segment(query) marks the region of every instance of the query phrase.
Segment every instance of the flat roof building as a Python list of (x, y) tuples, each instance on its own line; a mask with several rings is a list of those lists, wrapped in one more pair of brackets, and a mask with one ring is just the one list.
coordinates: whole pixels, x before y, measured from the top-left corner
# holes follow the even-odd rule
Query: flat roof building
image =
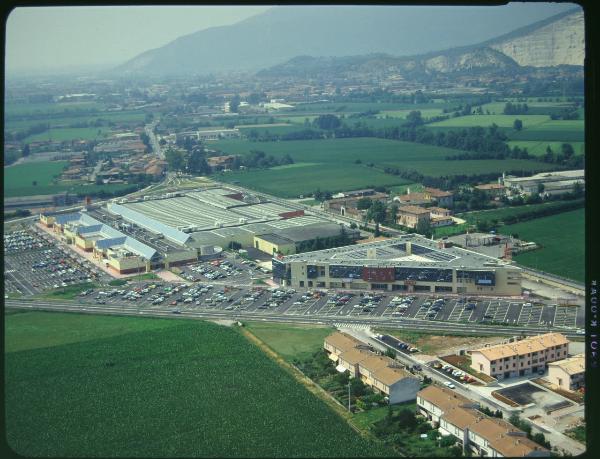
[(521, 295), (521, 269), (481, 254), (457, 247), (448, 247), (415, 234), (410, 234), (390, 239), (291, 255), (273, 259), (273, 277), (279, 283), (296, 287), (338, 288), (368, 290), (383, 290), (413, 292), (448, 292), (468, 294)]
[(471, 350), (471, 368), (477, 371), (498, 379), (529, 375), (545, 370), (548, 363), (567, 358), (569, 340), (563, 335), (559, 333), (549, 333), (541, 335), (529, 337), (518, 341)]

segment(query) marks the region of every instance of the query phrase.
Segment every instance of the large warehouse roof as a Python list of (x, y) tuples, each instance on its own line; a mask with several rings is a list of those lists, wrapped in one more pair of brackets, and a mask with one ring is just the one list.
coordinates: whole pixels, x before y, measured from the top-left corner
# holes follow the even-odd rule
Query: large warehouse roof
[(457, 247), (445, 248), (439, 248), (437, 241), (430, 240), (418, 235), (410, 234), (396, 238), (357, 245), (353, 245), (286, 256), (282, 259), (283, 263), (296, 261), (311, 262), (326, 262), (332, 264), (339, 264), (383, 267), (388, 266), (425, 267), (437, 267), (491, 269), (504, 265), (496, 259), (491, 257)]

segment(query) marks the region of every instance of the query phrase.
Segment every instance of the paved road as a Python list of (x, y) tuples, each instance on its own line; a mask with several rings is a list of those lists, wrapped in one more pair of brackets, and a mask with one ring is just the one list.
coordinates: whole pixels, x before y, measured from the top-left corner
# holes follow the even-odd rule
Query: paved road
[[(513, 327), (491, 326), (455, 323), (435, 322), (413, 319), (393, 320), (383, 317), (359, 317), (355, 319), (351, 317), (317, 317), (303, 314), (299, 315), (263, 312), (259, 312), (252, 310), (233, 310), (229, 311), (216, 309), (208, 311), (185, 310), (178, 314), (173, 314), (169, 305), (159, 306), (153, 309), (145, 309), (130, 303), (115, 303), (102, 305), (63, 300), (59, 301), (19, 299), (15, 300), (7, 299), (4, 304), (8, 307), (13, 307), (29, 309), (43, 309), (82, 312), (186, 318), (193, 319), (223, 319), (261, 321), (284, 323), (322, 324), (340, 327), (372, 327), (427, 331), (448, 334), (459, 332), (493, 336), (504, 335), (512, 336), (519, 333), (528, 334), (538, 334), (546, 332), (546, 328), (538, 327)], [(561, 331), (568, 338), (582, 337), (571, 331)]]

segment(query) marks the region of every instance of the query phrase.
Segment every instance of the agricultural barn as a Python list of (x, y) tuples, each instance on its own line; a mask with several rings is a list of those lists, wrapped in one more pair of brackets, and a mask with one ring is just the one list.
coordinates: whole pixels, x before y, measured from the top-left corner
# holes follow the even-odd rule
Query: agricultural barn
[(549, 457), (551, 452), (526, 437), (526, 433), (504, 420), (487, 416), (476, 409), (478, 404), (472, 400), (466, 398), (452, 390), (435, 385), (431, 385), (417, 393), (417, 412), (426, 417), (433, 426), (438, 429), (442, 436), (454, 436), (462, 446), (466, 456), (489, 457)]
[(348, 371), (351, 378), (359, 378), (367, 385), (379, 392), (389, 397), (390, 404), (399, 403), (415, 399), (420, 386), (420, 380), (405, 370), (403, 366), (390, 357), (378, 355), (370, 350), (365, 344), (346, 334), (335, 332), (324, 339), (324, 348), (331, 360), (337, 363), (337, 371), (342, 373)]
[(417, 292), (503, 295), (521, 295), (521, 269), (487, 256), (457, 247), (448, 247), (414, 234), (410, 234), (388, 240), (291, 255), (273, 259), (273, 278), (281, 284), (296, 287), (339, 288)]
[(547, 172), (539, 173), (529, 177), (516, 177), (503, 175), (500, 180), (504, 186), (514, 192), (528, 195), (539, 192), (539, 186), (543, 184), (543, 194), (555, 195), (567, 193), (572, 191), (575, 184), (578, 183), (584, 188), (585, 184), (585, 171), (583, 169), (579, 170)]

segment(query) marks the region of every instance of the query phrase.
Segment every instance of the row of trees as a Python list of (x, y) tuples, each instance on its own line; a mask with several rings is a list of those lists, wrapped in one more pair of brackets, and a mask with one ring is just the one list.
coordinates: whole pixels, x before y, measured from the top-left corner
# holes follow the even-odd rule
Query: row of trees
[(508, 115), (512, 115), (527, 114), (529, 109), (527, 103), (522, 103), (524, 104), (508, 102), (504, 105), (503, 114)]
[(342, 226), (342, 228), (339, 235), (321, 238), (322, 237), (316, 237), (315, 239), (307, 241), (303, 241), (299, 243), (296, 249), (297, 253), (319, 250), (349, 245), (352, 241)]

